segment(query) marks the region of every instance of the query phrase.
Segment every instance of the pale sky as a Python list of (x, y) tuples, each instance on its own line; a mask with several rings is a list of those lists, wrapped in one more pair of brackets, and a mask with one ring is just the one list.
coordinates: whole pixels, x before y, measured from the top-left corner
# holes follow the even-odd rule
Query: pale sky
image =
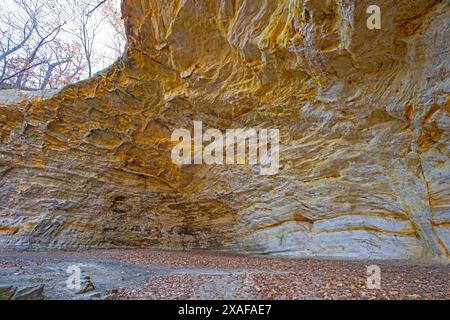
[[(102, 65), (97, 65), (95, 69), (98, 69), (93, 71), (96, 72), (105, 68), (112, 64), (119, 57), (114, 55), (116, 54), (107, 46), (112, 46), (115, 30), (111, 28), (111, 26), (107, 24), (103, 24), (99, 31), (96, 46), (96, 51), (103, 52), (105, 59)], [(111, 0), (114, 4), (120, 11), (121, 0)]]
[[(113, 42), (115, 31), (108, 23), (103, 23), (96, 34), (96, 39), (94, 45), (94, 53), (104, 58), (99, 60), (93, 66), (93, 73), (97, 72), (111, 65), (118, 57), (117, 53), (109, 47), (113, 46)], [(13, 0), (1, 0), (0, 10), (10, 10), (14, 12), (16, 6)], [(60, 7), (68, 4), (65, 1), (57, 0), (45, 0), (49, 3)], [(66, 22), (66, 29), (75, 27), (74, 26), (75, 17), (72, 21), (69, 17)], [(72, 37), (75, 41), (75, 37), (69, 33), (62, 31), (59, 36), (63, 38)], [(120, 11), (120, 6), (121, 0), (110, 0)], [(93, 9), (101, 0), (91, 0)]]

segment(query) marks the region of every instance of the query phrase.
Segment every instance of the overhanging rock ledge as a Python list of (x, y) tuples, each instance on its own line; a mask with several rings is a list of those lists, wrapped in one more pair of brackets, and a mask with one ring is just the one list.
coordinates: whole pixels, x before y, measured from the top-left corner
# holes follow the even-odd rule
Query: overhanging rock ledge
[[(129, 45), (123, 58), (106, 71), (90, 80), (67, 87), (51, 99), (0, 107), (0, 248), (44, 248), (135, 247), (176, 249), (201, 248), (307, 257), (320, 256), (351, 258), (449, 258), (450, 237), (449, 76), (450, 13), (448, 1), (420, 0), (376, 1), (383, 13), (382, 30), (368, 30), (366, 9), (374, 1), (358, 0), (303, 1), (299, 0), (199, 0), (155, 1), (127, 0), (122, 4)], [(194, 120), (202, 121), (206, 127), (222, 129), (252, 127), (281, 129), (281, 167), (279, 175), (261, 177), (249, 166), (175, 166), (170, 159), (172, 130), (191, 127)]]

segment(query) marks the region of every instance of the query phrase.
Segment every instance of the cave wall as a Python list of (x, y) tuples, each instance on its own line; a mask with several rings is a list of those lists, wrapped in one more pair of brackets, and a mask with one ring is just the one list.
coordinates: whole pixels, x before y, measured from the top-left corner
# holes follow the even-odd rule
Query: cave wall
[[(450, 7), (448, 1), (430, 0), (263, 0), (178, 0), (174, 1), (124, 0), (122, 9), (128, 37), (127, 49), (122, 59), (91, 79), (68, 87), (50, 99), (0, 106), (0, 247), (37, 249), (42, 248), (135, 247), (174, 249), (202, 248), (295, 256), (320, 256), (354, 258), (448, 258), (450, 243), (449, 81)], [(175, 166), (170, 157), (174, 143), (170, 138), (174, 129), (192, 128), (194, 120), (203, 121), (206, 128), (279, 128), (281, 137), (281, 165), (279, 175), (259, 176), (253, 166)], [(382, 11), (382, 30), (368, 30), (366, 7), (378, 4)]]

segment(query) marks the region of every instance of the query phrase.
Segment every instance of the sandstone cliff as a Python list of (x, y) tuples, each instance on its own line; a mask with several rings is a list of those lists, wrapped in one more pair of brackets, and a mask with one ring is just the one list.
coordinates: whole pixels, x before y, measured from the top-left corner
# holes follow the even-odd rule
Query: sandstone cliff
[[(449, 75), (450, 9), (448, 1), (428, 0), (213, 0), (124, 0), (123, 11), (128, 37), (128, 48), (123, 58), (106, 71), (90, 80), (68, 87), (51, 99), (0, 107), (0, 247), (27, 248), (69, 248), (130, 246), (177, 249), (194, 248), (224, 249), (296, 256), (326, 256), (360, 258), (398, 258), (449, 257), (450, 240)], [(279, 175), (262, 177), (250, 166), (176, 166), (171, 162), (172, 130), (191, 127), (194, 120), (202, 120), (206, 127), (222, 129), (252, 127), (281, 129), (281, 168)], [(382, 30), (368, 30), (366, 8), (372, 4), (380, 5), (382, 12)]]

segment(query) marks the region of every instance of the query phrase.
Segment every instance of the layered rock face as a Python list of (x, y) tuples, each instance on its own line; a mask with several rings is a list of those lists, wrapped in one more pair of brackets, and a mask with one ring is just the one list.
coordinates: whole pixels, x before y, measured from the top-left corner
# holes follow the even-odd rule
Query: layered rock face
[[(202, 248), (236, 250), (240, 252), (356, 258), (448, 258), (450, 245), (449, 75), (450, 9), (448, 1), (422, 0), (263, 0), (179, 0), (173, 1), (125, 0), (122, 6), (128, 37), (128, 48), (123, 58), (106, 71), (90, 80), (68, 87), (51, 99), (0, 107), (0, 246), (16, 248), (69, 248), (131, 246), (173, 249)], [(280, 174), (261, 177), (252, 165), (175, 165), (171, 159), (173, 129), (193, 128), (193, 121), (203, 121), (205, 128), (276, 128), (281, 131)], [(368, 30), (366, 9), (373, 3), (382, 9), (382, 30)]]

